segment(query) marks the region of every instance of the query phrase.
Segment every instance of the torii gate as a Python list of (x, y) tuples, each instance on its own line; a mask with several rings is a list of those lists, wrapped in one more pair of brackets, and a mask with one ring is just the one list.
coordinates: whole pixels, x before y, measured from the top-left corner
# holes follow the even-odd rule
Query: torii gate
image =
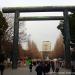
[[(62, 7), (61, 5), (60, 7), (54, 6), (46, 6), (44, 7), (27, 7), (29, 8), (21, 7), (17, 7), (13, 8), (13, 7), (4, 8), (2, 9), (3, 13), (15, 13), (15, 17), (14, 22), (15, 20), (14, 25), (14, 31), (13, 46), (13, 53), (12, 62), (12, 66), (13, 68), (17, 68), (17, 64), (18, 52), (18, 40), (19, 36), (18, 38), (19, 28), (19, 21), (26, 21), (35, 20), (33, 21), (38, 20), (64, 20), (64, 25), (65, 39), (65, 59), (69, 64), (71, 62), (70, 47), (70, 37), (69, 28), (68, 13), (70, 11), (75, 11), (75, 7), (73, 6)], [(63, 12), (63, 16), (48, 16), (34, 17), (23, 17), (21, 18), (20, 19), (19, 14), (23, 12)]]

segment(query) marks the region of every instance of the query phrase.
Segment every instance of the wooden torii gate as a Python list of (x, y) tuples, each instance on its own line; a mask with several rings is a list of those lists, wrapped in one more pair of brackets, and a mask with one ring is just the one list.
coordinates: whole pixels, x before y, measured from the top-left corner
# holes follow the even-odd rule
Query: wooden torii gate
[[(19, 30), (19, 21), (26, 21), (35, 20), (33, 21), (40, 20), (64, 20), (64, 25), (65, 39), (65, 59), (69, 64), (71, 62), (70, 47), (70, 38), (69, 27), (68, 14), (69, 10), (71, 13), (71, 11), (75, 11), (75, 7), (73, 6), (65, 6), (67, 7), (63, 6), (65, 7), (59, 6), (60, 7), (54, 6), (47, 6), (43, 7), (27, 7), (29, 8), (21, 7), (14, 7), (16, 8), (10, 7), (4, 8), (2, 9), (3, 13), (15, 13), (15, 15), (14, 22), (15, 20), (14, 25), (14, 31), (13, 46), (13, 53), (12, 62), (12, 66), (13, 68), (17, 68), (17, 64), (18, 54), (18, 40), (19, 36), (18, 38)], [(34, 17), (21, 17), (23, 18), (19, 17), (20, 12), (21, 14), (23, 11), (24, 13), (27, 12), (63, 12), (63, 16), (48, 16)]]

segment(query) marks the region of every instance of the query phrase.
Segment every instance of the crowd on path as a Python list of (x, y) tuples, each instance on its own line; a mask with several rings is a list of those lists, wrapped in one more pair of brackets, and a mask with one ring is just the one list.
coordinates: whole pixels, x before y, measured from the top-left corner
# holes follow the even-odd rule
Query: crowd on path
[[(35, 70), (37, 74), (38, 75), (48, 75), (48, 72), (50, 75), (50, 71), (52, 74), (52, 72), (56, 74), (57, 75), (58, 75), (61, 68), (63, 68), (63, 63), (58, 60), (55, 61), (53, 60), (49, 61), (37, 61), (36, 67)], [(30, 72), (32, 72), (33, 63), (32, 65), (32, 62), (29, 66)], [(71, 68), (74, 70), (71, 70), (71, 75), (75, 75), (75, 69)]]
[[(37, 61), (35, 65), (30, 58), (30, 61), (29, 58), (27, 64), (28, 62), (29, 66), (28, 64), (30, 72), (34, 71), (33, 70), (33, 66), (37, 67), (35, 69), (35, 70), (37, 74), (38, 75), (47, 75), (49, 73), (53, 71), (54, 73), (58, 74), (60, 69), (63, 64), (62, 62), (61, 64), (59, 60), (53, 61), (55, 60), (43, 61)], [(3, 75), (3, 74), (5, 67), (4, 62), (6, 59), (4, 54), (2, 53), (0, 53), (0, 69), (1, 75)], [(8, 57), (7, 62), (8, 60), (8, 65), (9, 67), (9, 63), (10, 59)], [(71, 68), (73, 69), (73, 72), (75, 72), (75, 69)], [(73, 73), (72, 75), (74, 75)], [(51, 70), (52, 68), (52, 71)]]
[[(50, 72), (51, 68), (54, 73), (55, 71), (57, 75), (58, 73), (60, 68), (62, 64), (62, 62), (61, 64), (58, 60), (54, 61), (54, 60), (49, 61), (51, 60), (47, 61), (37, 61), (36, 65), (34, 66), (36, 67), (35, 70), (37, 74), (38, 75), (45, 75)], [(32, 69), (34, 64), (31, 62), (31, 64), (29, 64), (30, 73), (31, 71), (32, 73)]]
[(37, 75), (43, 75), (41, 74), (45, 75), (49, 72), (50, 72), (51, 67), (52, 69), (52, 71), (58, 73), (60, 68), (60, 64), (59, 61), (53, 62), (55, 61), (39, 61), (37, 64), (35, 71), (37, 72)]

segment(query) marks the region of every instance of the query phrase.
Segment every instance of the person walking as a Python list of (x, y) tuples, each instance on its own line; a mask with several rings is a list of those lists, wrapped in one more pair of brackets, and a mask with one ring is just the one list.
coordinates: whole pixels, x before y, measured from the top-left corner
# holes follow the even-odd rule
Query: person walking
[(43, 62), (42, 66), (43, 70), (43, 74), (46, 75), (47, 69), (47, 63)]
[(51, 65), (49, 60), (48, 62), (47, 65), (47, 73), (50, 72)]
[(75, 61), (71, 61), (71, 75), (75, 75)]
[(52, 70), (54, 73), (55, 69), (54, 61), (51, 61), (51, 64)]
[(42, 62), (39, 62), (36, 67), (35, 71), (37, 72), (37, 75), (42, 75), (43, 71)]
[(4, 60), (5, 60), (4, 53), (2, 51), (0, 54), (0, 69), (1, 75), (3, 75), (4, 69), (5, 69)]
[(30, 72), (32, 72), (32, 68), (33, 66), (32, 61), (29, 66)]
[(58, 60), (56, 61), (55, 62), (55, 69), (56, 75), (58, 75), (59, 70), (60, 66), (60, 64)]

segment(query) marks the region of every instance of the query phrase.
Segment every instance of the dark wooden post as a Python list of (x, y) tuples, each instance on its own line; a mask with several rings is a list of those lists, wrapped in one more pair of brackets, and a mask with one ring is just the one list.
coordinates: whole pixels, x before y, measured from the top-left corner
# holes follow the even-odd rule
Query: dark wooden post
[(64, 11), (64, 37), (65, 49), (65, 56), (64, 54), (65, 58), (65, 64), (71, 68), (71, 58), (70, 45), (70, 36), (69, 23), (68, 12), (66, 8)]
[(13, 41), (13, 45), (12, 58), (12, 68), (17, 68), (18, 55), (18, 45), (19, 33), (19, 22), (18, 18), (19, 16), (19, 12), (17, 11), (15, 11), (15, 15), (14, 24), (14, 34)]

